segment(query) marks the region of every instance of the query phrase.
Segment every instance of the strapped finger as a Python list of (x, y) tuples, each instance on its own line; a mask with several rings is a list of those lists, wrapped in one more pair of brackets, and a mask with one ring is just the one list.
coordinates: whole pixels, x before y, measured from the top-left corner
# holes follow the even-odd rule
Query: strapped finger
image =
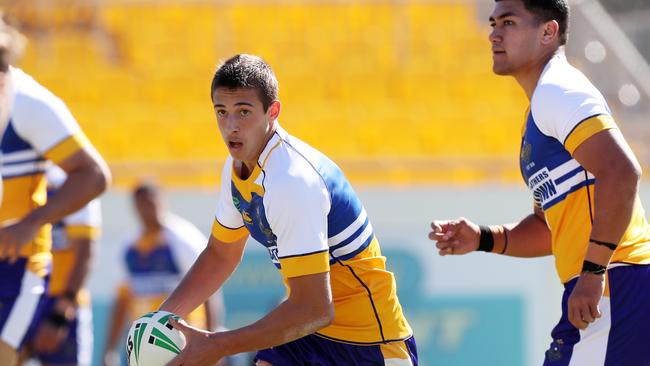
[(454, 245), (452, 241), (437, 241), (435, 245), (438, 249), (444, 250)]
[(434, 233), (435, 232), (440, 232), (443, 230), (442, 226), (442, 222), (440, 221), (433, 221), (430, 226)]
[(429, 236), (432, 240), (440, 241), (441, 240), (446, 240), (447, 233), (439, 233), (431, 232)]

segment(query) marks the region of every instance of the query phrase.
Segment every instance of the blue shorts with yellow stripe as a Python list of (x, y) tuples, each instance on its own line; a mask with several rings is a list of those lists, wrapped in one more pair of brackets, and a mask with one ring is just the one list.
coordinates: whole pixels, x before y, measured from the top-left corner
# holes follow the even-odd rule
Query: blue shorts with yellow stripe
[(418, 366), (417, 349), (415, 340), (413, 336), (406, 340), (377, 345), (356, 345), (332, 341), (313, 334), (288, 343), (258, 352), (255, 359), (265, 361), (275, 366), (306, 366), (310, 365), (327, 366), (353, 365), (358, 366)]
[(45, 294), (48, 284), (48, 277), (43, 278), (26, 269), (27, 259), (21, 258), (12, 264), (6, 260), (0, 261), (0, 340), (16, 350), (20, 350), (33, 332), (37, 322), (43, 313), (45, 302)]

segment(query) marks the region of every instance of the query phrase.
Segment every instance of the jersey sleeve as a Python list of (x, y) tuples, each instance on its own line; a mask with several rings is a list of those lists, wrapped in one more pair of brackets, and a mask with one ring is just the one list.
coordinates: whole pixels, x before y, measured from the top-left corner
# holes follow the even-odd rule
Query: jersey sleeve
[(280, 182), (268, 185), (264, 198), (264, 204), (268, 221), (271, 229), (277, 238), (277, 249), (282, 275), (287, 278), (325, 272), (329, 271), (329, 255), (327, 221), (330, 205), (329, 194), (325, 185), (321, 178), (310, 166), (295, 170), (302, 173), (295, 175), (289, 175)]
[(248, 235), (248, 231), (244, 225), (241, 215), (235, 206), (232, 197), (231, 185), (232, 163), (232, 158), (229, 157), (225, 162), (221, 177), (221, 184), (215, 214), (215, 219), (212, 228), (212, 234), (217, 240), (228, 243), (234, 242)]
[(61, 99), (60, 99), (43, 88), (29, 94), (22, 94), (15, 99), (15, 106), (12, 117), (15, 130), (20, 136), (31, 144), (33, 148), (53, 162), (59, 163), (90, 143), (82, 132), (77, 122)]
[(536, 123), (541, 132), (560, 141), (571, 154), (577, 147), (588, 138), (599, 132), (608, 129), (617, 127), (611, 116), (609, 109), (601, 96), (597, 95), (590, 91), (572, 90), (552, 84), (545, 84), (538, 87), (533, 96), (531, 103), (531, 109)]
[(86, 239), (96, 239), (100, 236), (101, 222), (101, 209), (99, 199), (94, 199), (81, 209), (67, 216), (63, 219), (66, 233), (69, 238)]

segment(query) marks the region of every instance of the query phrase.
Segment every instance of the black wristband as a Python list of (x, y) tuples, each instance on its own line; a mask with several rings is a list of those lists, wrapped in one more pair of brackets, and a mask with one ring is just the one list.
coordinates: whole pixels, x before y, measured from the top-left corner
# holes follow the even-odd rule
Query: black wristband
[(617, 245), (612, 243), (602, 241), (591, 239), (589, 239), (590, 241), (598, 245), (604, 246), (613, 251), (617, 249)]
[(581, 273), (589, 273), (599, 275), (601, 275), (605, 273), (607, 269), (607, 267), (594, 263), (590, 261), (585, 260), (584, 259)]
[(48, 322), (58, 328), (68, 326), (69, 324), (69, 320), (62, 314), (54, 312), (50, 313), (47, 319)]
[(489, 227), (485, 225), (480, 225), (480, 238), (479, 245), (476, 251), (492, 252), (494, 248), (494, 239), (493, 234)]

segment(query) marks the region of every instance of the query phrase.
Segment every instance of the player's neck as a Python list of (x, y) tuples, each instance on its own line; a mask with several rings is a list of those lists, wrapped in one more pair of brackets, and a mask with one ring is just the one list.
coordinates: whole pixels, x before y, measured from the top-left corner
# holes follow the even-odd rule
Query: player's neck
[(240, 179), (245, 180), (247, 180), (251, 175), (257, 163), (257, 160), (253, 161), (241, 161), (239, 165), (238, 174)]
[(253, 172), (258, 162), (260, 156), (268, 144), (268, 143), (275, 133), (277, 126), (277, 121), (274, 121), (265, 138), (264, 141), (256, 155), (255, 160), (247, 161), (239, 161), (235, 163), (235, 171), (237, 172), (240, 179), (244, 180), (248, 179)]
[(163, 215), (157, 215), (155, 220), (144, 225), (144, 232), (147, 234), (154, 234), (154, 235), (162, 231), (163, 227), (161, 216)]
[(529, 65), (513, 75), (526, 94), (529, 101), (531, 100), (542, 73), (548, 63), (557, 53), (562, 52), (561, 49), (555, 49), (544, 54)]

